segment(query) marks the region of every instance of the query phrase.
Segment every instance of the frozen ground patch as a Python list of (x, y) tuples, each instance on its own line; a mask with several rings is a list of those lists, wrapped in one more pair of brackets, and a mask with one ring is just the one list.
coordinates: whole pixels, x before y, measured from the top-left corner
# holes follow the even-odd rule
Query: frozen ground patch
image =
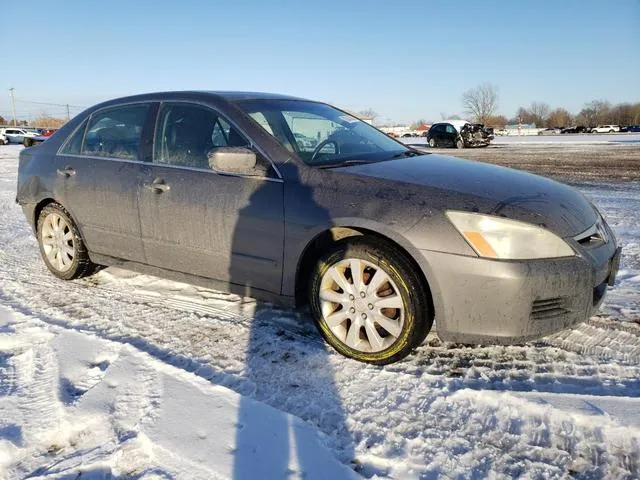
[[(268, 472), (321, 473), (335, 467), (333, 479), (343, 474), (400, 478), (458, 477), (603, 478), (637, 478), (640, 474), (640, 301), (638, 290), (640, 271), (640, 193), (636, 184), (593, 184), (580, 187), (607, 215), (626, 248), (619, 285), (610, 292), (602, 314), (568, 332), (525, 345), (505, 347), (468, 347), (440, 342), (434, 334), (406, 361), (383, 368), (363, 365), (343, 358), (326, 348), (304, 316), (228, 294), (111, 268), (83, 281), (59, 282), (42, 265), (35, 240), (14, 201), (18, 147), (0, 148), (0, 302), (14, 313), (0, 321), (0, 466), (13, 479), (32, 473), (41, 478), (91, 478), (126, 476), (153, 478), (251, 478), (254, 463), (243, 461), (242, 446), (252, 442), (251, 423), (259, 411), (260, 423), (260, 444), (275, 459)], [(305, 437), (313, 448), (300, 448)]]
[[(563, 135), (538, 135), (506, 136), (496, 136), (491, 143), (493, 145), (517, 145), (521, 144), (526, 145), (572, 144), (577, 145), (602, 144), (640, 144), (640, 134), (631, 133), (627, 134), (593, 134)], [(426, 137), (409, 137), (398, 139), (402, 142), (408, 145), (428, 145)]]

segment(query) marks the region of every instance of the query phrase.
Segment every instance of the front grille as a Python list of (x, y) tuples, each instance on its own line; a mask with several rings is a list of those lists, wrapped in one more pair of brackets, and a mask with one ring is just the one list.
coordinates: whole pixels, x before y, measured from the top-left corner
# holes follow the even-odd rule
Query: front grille
[(561, 297), (554, 297), (556, 298), (541, 299), (535, 300), (532, 305), (531, 314), (531, 318), (535, 320), (549, 319), (561, 316), (567, 313), (565, 298)]

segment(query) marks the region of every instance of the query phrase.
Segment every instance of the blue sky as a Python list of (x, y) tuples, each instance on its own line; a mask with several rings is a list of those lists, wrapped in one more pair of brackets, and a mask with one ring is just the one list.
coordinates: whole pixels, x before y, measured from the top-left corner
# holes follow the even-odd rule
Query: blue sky
[[(410, 121), (419, 118), (438, 120), (442, 113), (461, 115), (460, 94), (484, 81), (499, 87), (499, 111), (510, 117), (518, 107), (539, 100), (577, 112), (586, 101), (604, 98), (613, 102), (640, 101), (640, 0), (520, 1), (461, 0), (444, 2), (410, 1), (209, 1), (37, 1), (4, 3), (0, 27), (0, 40), (6, 49), (0, 72), (0, 115), (10, 116), (9, 87), (14, 87), (18, 99), (86, 106), (113, 97), (156, 90), (210, 89), (266, 91), (291, 94), (324, 101), (355, 110), (374, 108), (381, 120)], [(65, 109), (17, 102), (18, 113), (34, 115), (42, 110), (58, 115)]]

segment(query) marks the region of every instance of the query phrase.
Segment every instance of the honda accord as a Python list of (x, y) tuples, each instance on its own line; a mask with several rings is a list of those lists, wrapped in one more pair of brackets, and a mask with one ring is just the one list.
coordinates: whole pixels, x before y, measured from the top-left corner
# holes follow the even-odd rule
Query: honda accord
[(48, 141), (20, 152), (17, 200), (36, 236), (45, 265), (58, 278), (69, 280), (92, 274), (100, 266), (116, 265), (297, 307), (308, 306), (322, 336), (340, 353), (361, 361), (386, 365), (404, 357), (423, 341), (435, 322), (440, 339), (465, 343), (518, 343), (565, 329), (590, 317), (600, 305), (608, 285), (613, 285), (620, 256), (615, 237), (596, 207), (576, 190), (546, 178), (498, 166), (420, 152), (407, 147), (350, 114), (323, 103), (279, 95), (241, 92), (162, 92), (112, 100), (89, 108), (62, 127)]

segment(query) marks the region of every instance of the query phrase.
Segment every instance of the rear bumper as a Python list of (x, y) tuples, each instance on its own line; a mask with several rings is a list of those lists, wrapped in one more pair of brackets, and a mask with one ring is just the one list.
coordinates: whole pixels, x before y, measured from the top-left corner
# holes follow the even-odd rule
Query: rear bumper
[(613, 269), (617, 268), (612, 261), (617, 249), (613, 242), (601, 247), (602, 251), (595, 257), (587, 255), (556, 259), (520, 261), (500, 261), (429, 251), (421, 251), (430, 268), (432, 292), (434, 299), (436, 325), (438, 336), (444, 340), (462, 343), (503, 344), (519, 343), (544, 336), (570, 327), (589, 318), (600, 306)]

